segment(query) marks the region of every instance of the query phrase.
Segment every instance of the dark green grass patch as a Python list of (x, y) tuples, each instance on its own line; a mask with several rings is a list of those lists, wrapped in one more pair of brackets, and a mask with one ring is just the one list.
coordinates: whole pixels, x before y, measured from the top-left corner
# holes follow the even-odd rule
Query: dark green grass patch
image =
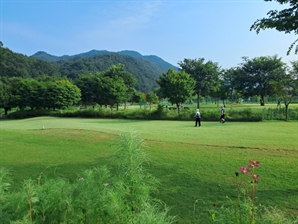
[(68, 129), (49, 129), (45, 130), (9, 130), (1, 131), (1, 139), (0, 162), (1, 166), (10, 169), (13, 175), (14, 182), (18, 187), (22, 179), (35, 178), (42, 173), (51, 177), (57, 176), (71, 179), (76, 178), (77, 174), (85, 169), (100, 165), (113, 151), (111, 148), (115, 135), (91, 131), (76, 130)]

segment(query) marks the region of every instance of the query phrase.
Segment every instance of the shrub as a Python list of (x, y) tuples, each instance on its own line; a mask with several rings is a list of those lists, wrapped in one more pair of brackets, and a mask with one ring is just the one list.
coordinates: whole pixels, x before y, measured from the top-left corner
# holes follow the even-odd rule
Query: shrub
[(60, 111), (54, 111), (42, 109), (38, 110), (21, 110), (13, 112), (8, 115), (8, 118), (13, 119), (20, 119), (36, 117), (43, 116), (55, 116), (59, 115)]
[[(283, 106), (283, 108), (264, 108), (262, 112), (262, 119), (265, 120), (285, 120), (286, 118), (286, 110)], [(288, 120), (298, 120), (298, 108), (289, 108), (288, 111)]]

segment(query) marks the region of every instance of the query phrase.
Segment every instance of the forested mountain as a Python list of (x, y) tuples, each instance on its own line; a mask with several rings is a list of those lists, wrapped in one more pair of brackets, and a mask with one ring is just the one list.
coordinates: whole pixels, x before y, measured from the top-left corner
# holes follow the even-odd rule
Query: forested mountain
[(24, 55), (13, 52), (7, 48), (3, 48), (3, 45), (0, 41), (0, 78), (7, 77), (14, 77), (31, 78), (29, 77), (35, 78), (42, 75), (53, 76), (60, 76), (58, 65), (41, 60), (39, 60), (33, 57), (28, 57)]
[[(39, 52), (33, 56), (29, 57), (22, 54), (16, 53), (7, 48), (4, 48), (1, 42), (0, 51), (0, 77), (20, 77), (27, 78), (31, 77), (35, 78), (42, 75), (51, 76), (65, 76), (74, 80), (81, 74), (95, 73), (106, 70), (112, 65), (123, 64), (126, 71), (130, 73), (136, 78), (137, 82), (135, 88), (139, 91), (146, 93), (154, 90), (157, 86), (156, 79), (160, 77), (162, 73), (166, 73), (169, 67), (167, 67), (166, 63), (162, 66), (145, 58), (145, 57), (138, 53), (133, 51), (124, 51), (121, 53), (112, 53), (105, 51), (98, 51), (94, 50), (74, 57), (70, 56), (62, 56), (58, 62), (57, 57), (47, 54), (44, 52)], [(152, 56), (155, 60), (159, 60), (157, 56)], [(38, 58), (42, 58), (44, 60), (36, 59)]]
[(165, 61), (159, 57), (154, 55), (150, 55), (144, 56), (139, 53), (139, 52), (127, 50), (116, 52), (112, 52), (104, 50), (91, 50), (91, 51), (74, 55), (68, 56), (70, 55), (57, 56), (51, 55), (45, 52), (41, 51), (38, 52), (32, 55), (33, 57), (51, 62), (56, 62), (62, 60), (66, 60), (76, 58), (92, 57), (100, 55), (107, 54), (116, 53), (122, 55), (126, 55), (130, 56), (134, 58), (139, 58), (146, 59), (150, 61), (167, 70), (172, 67), (174, 70), (178, 70), (178, 67), (175, 66)]
[(78, 58), (91, 57), (98, 56), (96, 55), (108, 54), (112, 52), (105, 51), (91, 50), (91, 51), (84, 53), (79, 54), (70, 56), (69, 55), (57, 56), (52, 55), (47, 53), (43, 51), (39, 51), (36, 53), (32, 55), (32, 57), (43, 60), (50, 62), (56, 62), (62, 60), (66, 60)]

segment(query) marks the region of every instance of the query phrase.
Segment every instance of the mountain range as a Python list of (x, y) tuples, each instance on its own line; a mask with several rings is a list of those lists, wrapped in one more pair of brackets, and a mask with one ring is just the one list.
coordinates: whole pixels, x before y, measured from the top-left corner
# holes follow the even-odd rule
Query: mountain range
[(74, 59), (76, 59), (88, 57), (94, 57), (100, 55), (104, 55), (116, 53), (117, 54), (130, 56), (134, 58), (145, 59), (154, 63), (163, 68), (167, 70), (171, 67), (175, 70), (178, 71), (178, 67), (171, 64), (159, 57), (154, 55), (143, 55), (136, 51), (129, 50), (125, 50), (116, 52), (112, 52), (105, 50), (93, 50), (86, 52), (73, 55), (69, 55), (57, 56), (49, 54), (43, 51), (39, 51), (32, 55), (32, 57), (50, 62), (55, 62), (63, 60)]
[(180, 70), (175, 66), (154, 55), (144, 56), (137, 52), (127, 50), (116, 52), (111, 52), (103, 50), (92, 50), (88, 52), (69, 56), (70, 55), (57, 56), (51, 55), (45, 52), (41, 51), (29, 56), (14, 52), (9, 49), (4, 47), (0, 40), (0, 81), (11, 77), (30, 78), (37, 78), (41, 76), (45, 76), (66, 77), (73, 80), (77, 79), (82, 74), (93, 74), (104, 71), (110, 68), (110, 65), (123, 64), (126, 71), (132, 74), (136, 78), (136, 82), (135, 86), (136, 90), (146, 93), (150, 92), (159, 87), (156, 82), (156, 81), (162, 74), (167, 72), (169, 68), (173, 68), (175, 70)]
[(117, 52), (111, 52), (104, 50), (91, 50), (91, 51), (74, 55), (54, 56), (42, 51), (39, 51), (30, 57), (56, 64), (58, 66), (60, 74), (74, 80), (81, 74), (92, 73), (107, 70), (112, 64), (124, 64), (126, 70), (136, 78), (137, 82), (135, 88), (139, 91), (146, 93), (152, 91), (158, 87), (156, 81), (162, 74), (167, 72), (169, 68), (172, 68), (178, 72), (178, 67), (175, 66), (154, 55), (144, 56), (135, 51), (126, 50)]

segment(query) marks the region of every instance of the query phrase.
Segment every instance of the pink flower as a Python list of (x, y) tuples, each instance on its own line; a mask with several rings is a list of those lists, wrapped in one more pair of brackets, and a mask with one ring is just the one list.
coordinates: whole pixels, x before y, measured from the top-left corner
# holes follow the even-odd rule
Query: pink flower
[(254, 168), (259, 166), (260, 164), (260, 162), (252, 160), (250, 160), (250, 165), (249, 163), (248, 167)]
[(250, 170), (246, 167), (241, 167), (240, 170), (243, 174), (247, 174), (249, 171)]
[(259, 177), (259, 176), (255, 174), (251, 174), (251, 175), (254, 179), (258, 179)]

